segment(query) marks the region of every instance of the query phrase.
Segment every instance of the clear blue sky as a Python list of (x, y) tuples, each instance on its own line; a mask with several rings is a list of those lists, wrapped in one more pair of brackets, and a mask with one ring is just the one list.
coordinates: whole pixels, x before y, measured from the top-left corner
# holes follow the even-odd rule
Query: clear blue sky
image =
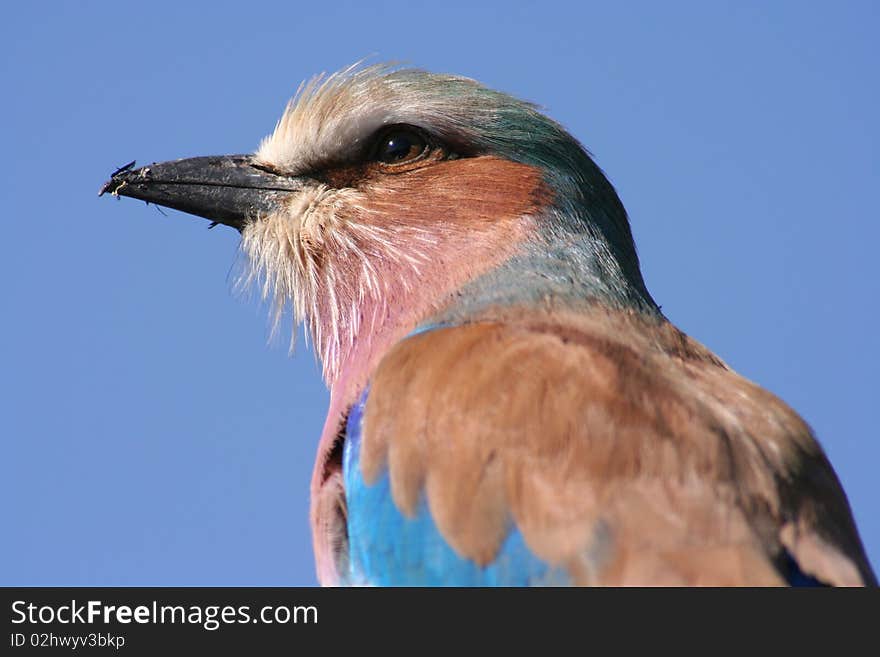
[(302, 348), (289, 359), (285, 340), (269, 346), (266, 309), (230, 293), (238, 234), (171, 210), (166, 216), (138, 201), (96, 197), (111, 170), (135, 158), (141, 163), (187, 156), (251, 151), (269, 131), (301, 79), (371, 55), (471, 77), (541, 104), (588, 146), (613, 181), (629, 210), (649, 289), (671, 319), (747, 376), (782, 396), (812, 424), (844, 483), (874, 566), (880, 567), (878, 391), (880, 277), (876, 263), (880, 229), (880, 92), (877, 87), (879, 7), (874, 2), (674, 3), (459, 3), (235, 2), (8, 3), (0, 23), (2, 150), (0, 181), (5, 246), (0, 262), (5, 308), (0, 329), (0, 510), (0, 585), (307, 585), (316, 583), (307, 521), (309, 476), (328, 398), (311, 353)]

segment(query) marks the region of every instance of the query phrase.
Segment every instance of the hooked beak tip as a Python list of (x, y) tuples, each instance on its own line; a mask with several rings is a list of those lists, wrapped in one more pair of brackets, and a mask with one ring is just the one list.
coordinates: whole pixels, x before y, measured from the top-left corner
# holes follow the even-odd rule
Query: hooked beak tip
[(101, 186), (98, 195), (100, 197), (107, 193), (117, 196), (117, 190), (127, 182), (122, 175), (131, 171), (136, 164), (136, 160), (133, 160), (128, 163), (118, 168), (111, 174), (110, 179)]

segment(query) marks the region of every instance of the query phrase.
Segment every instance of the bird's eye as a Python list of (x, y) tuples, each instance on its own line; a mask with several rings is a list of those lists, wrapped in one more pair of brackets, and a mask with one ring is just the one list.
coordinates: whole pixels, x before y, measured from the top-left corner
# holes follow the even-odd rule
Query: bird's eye
[(393, 165), (411, 162), (420, 158), (428, 151), (427, 139), (416, 129), (404, 126), (396, 126), (382, 132), (376, 144), (374, 159), (380, 162)]

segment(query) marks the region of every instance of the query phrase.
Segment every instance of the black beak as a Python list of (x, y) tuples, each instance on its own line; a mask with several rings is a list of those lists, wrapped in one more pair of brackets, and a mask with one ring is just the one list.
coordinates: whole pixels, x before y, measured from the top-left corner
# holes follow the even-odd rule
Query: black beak
[(134, 162), (117, 170), (99, 191), (99, 196), (108, 193), (117, 196), (127, 196), (192, 214), (242, 230), (247, 222), (278, 210), (286, 197), (303, 189), (303, 181), (297, 178), (278, 175), (255, 164), (250, 155), (229, 155), (191, 158), (153, 164), (137, 169), (133, 168)]

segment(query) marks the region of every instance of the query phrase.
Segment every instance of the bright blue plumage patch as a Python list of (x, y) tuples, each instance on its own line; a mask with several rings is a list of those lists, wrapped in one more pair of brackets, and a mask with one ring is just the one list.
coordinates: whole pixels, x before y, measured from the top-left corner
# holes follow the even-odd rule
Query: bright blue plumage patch
[(505, 540), (495, 561), (484, 567), (459, 556), (446, 542), (436, 527), (424, 499), (415, 518), (409, 519), (399, 511), (392, 500), (389, 475), (385, 472), (373, 485), (367, 485), (362, 478), (359, 461), (362, 432), (362, 418), (369, 387), (350, 411), (347, 422), (343, 458), (343, 469), (348, 513), (347, 524), (349, 543), (349, 569), (346, 583), (356, 585), (400, 586), (497, 586), (566, 585), (569, 581), (565, 571), (549, 567), (529, 551), (519, 531), (513, 529)]

